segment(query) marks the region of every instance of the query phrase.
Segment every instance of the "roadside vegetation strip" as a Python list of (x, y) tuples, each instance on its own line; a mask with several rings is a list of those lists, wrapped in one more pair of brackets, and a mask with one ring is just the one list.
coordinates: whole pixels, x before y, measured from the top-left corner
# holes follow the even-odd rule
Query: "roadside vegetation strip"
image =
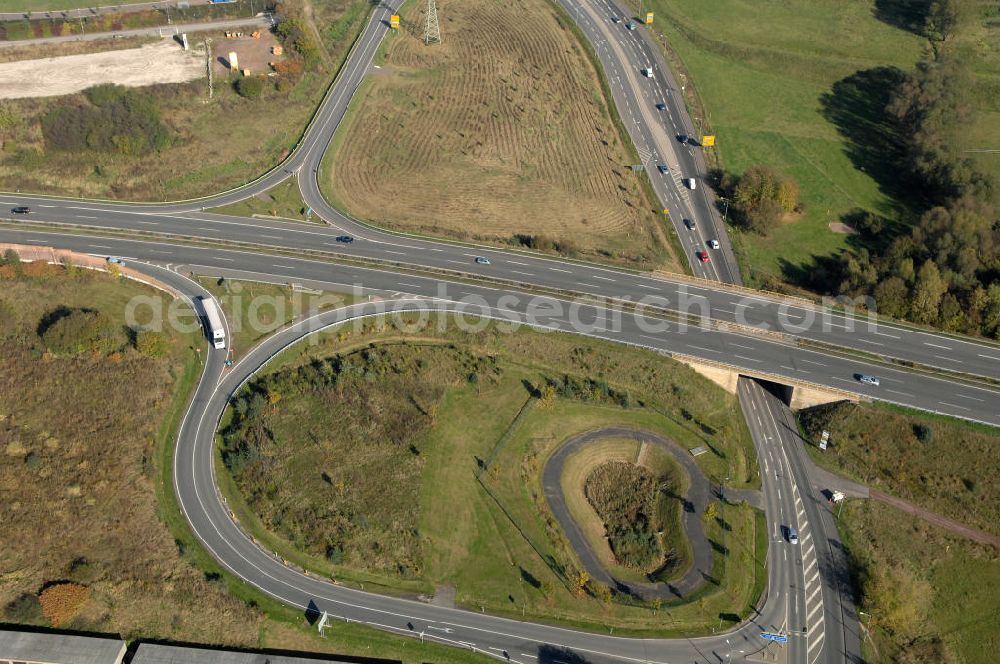
[[(161, 238), (167, 241), (197, 247), (220, 247), (235, 250), (266, 251), (274, 255), (325, 261), (346, 265), (355, 265), (377, 269), (392, 267), (404, 274), (419, 276), (441, 276), (457, 283), (484, 284), (502, 284), (530, 294), (551, 296), (560, 299), (570, 297), (585, 301), (596, 307), (608, 307), (622, 311), (633, 312), (696, 327), (710, 326), (720, 331), (760, 337), (768, 337), (779, 343), (794, 344), (806, 349), (815, 348), (819, 352), (834, 354), (844, 357), (857, 357), (865, 361), (908, 371), (914, 371), (974, 385), (996, 386), (1000, 383), (994, 379), (929, 366), (857, 349), (852, 349), (747, 325), (709, 319), (667, 308), (629, 302), (614, 298), (590, 295), (582, 291), (549, 289), (511, 280), (492, 278), (465, 272), (421, 267), (389, 260), (349, 257), (331, 252), (286, 249), (270, 245), (260, 245), (228, 240), (214, 240), (190, 236), (181, 236), (143, 231), (120, 231), (103, 227), (99, 233), (113, 237), (134, 238)], [(0, 227), (22, 228), (26, 227), (57, 228), (60, 232), (101, 237), (88, 227), (68, 224), (51, 224), (43, 222), (0, 222)], [(857, 399), (859, 394), (796, 379), (796, 383), (812, 386), (832, 392), (842, 392), (851, 400)], [(674, 353), (677, 357), (730, 368), (735, 366), (683, 354)], [(788, 381), (789, 377), (776, 377)]]
[[(595, 370), (603, 366), (643, 383), (665, 372), (675, 372), (700, 383), (702, 379), (683, 367), (668, 368), (656, 362), (639, 376), (625, 368), (650, 355), (613, 344), (559, 335), (541, 335), (526, 331), (495, 337), (488, 333), (471, 337), (450, 327), (442, 338), (446, 343), (422, 349), (418, 356), (429, 363), (424, 370), (434, 372), (438, 355), (458, 352), (494, 358), (502, 372), (495, 379), (480, 371), (478, 380), (465, 379), (446, 393), (436, 412), (424, 400), (415, 399), (436, 421), (429, 438), (413, 442), (431, 475), (423, 480), (419, 526), (422, 539), (435, 544), (424, 548), (424, 568), (435, 584), (457, 585), (459, 603), (503, 615), (532, 615), (597, 630), (613, 615), (617, 631), (647, 634), (663, 626), (648, 606), (609, 605), (592, 597), (581, 602), (548, 567), (549, 544), (534, 552), (525, 538), (511, 532), (522, 517), (522, 505), (532, 505), (525, 478), (510, 484), (503, 480), (504, 491), (519, 490), (523, 494), (509, 518), (490, 516), (498, 508), (483, 496), (476, 481), (474, 457), (483, 458), (525, 402), (525, 381), (537, 382), (540, 375), (558, 375), (560, 363), (582, 361)], [(559, 399), (550, 410), (534, 408), (489, 471), (503, 478), (526, 467), (518, 463), (526, 436), (548, 440), (551, 431), (589, 425), (577, 419), (582, 416), (597, 421), (617, 413), (648, 428), (653, 420), (663, 427), (664, 417), (641, 411)], [(401, 332), (390, 324), (380, 332), (376, 319), (369, 319), (360, 333), (338, 326), (316, 337), (318, 345), (303, 347), (304, 355), (291, 347), (275, 356), (274, 362), (293, 361), (289, 370), (268, 372), (272, 395), (281, 393), (277, 408), (295, 408), (293, 397), (277, 388), (289, 371), (324, 376), (321, 364), (346, 343), (350, 346), (368, 337), (367, 351), (394, 363), (390, 358), (419, 357), (403, 344), (385, 348), (378, 342), (385, 334), (395, 339)], [(740, 612), (732, 603), (742, 606), (753, 583), (717, 577), (728, 592), (713, 589), (705, 595), (706, 601), (671, 609), (670, 634), (706, 629), (717, 611)], [(748, 441), (738, 443), (729, 436), (744, 437), (736, 417), (731, 427), (717, 420), (733, 417), (729, 409), (711, 409), (714, 415), (699, 413), (705, 390), (694, 390), (686, 401), (690, 416), (703, 423), (712, 422), (722, 450), (731, 455)], [(745, 523), (738, 521), (731, 536), (753, 538)], [(335, 475), (327, 471), (334, 484), (323, 483), (324, 491), (338, 491)], [(690, 436), (685, 428), (669, 424), (673, 435)], [(348, 570), (341, 570), (337, 577), (357, 586)], [(580, 348), (605, 349), (611, 355), (584, 353)], [(490, 544), (499, 538), (505, 542), (505, 552)], [(512, 593), (519, 598), (513, 607), (507, 597)], [(359, 358), (365, 346), (347, 355)], [(502, 341), (507, 349), (500, 351), (495, 342)], [(700, 459), (713, 468), (714, 459)], [(511, 567), (511, 555), (521, 566)], [(536, 365), (540, 357), (548, 358), (542, 365)], [(310, 413), (323, 413), (322, 409), (309, 409)], [(471, 342), (469, 351), (460, 350)]]
[(296, 178), (289, 178), (269, 189), (232, 204), (208, 209), (204, 212), (209, 212), (246, 218), (246, 217), (307, 222), (323, 224), (323, 220), (309, 213), (310, 207), (303, 202)]
[[(944, 419), (876, 404), (839, 404), (823, 405), (800, 411), (798, 417), (810, 455), (817, 464), (828, 470), (845, 475), (871, 488), (896, 497), (952, 520), (997, 536), (1000, 519), (1000, 489), (995, 479), (1000, 472), (1000, 459), (995, 452), (1000, 440), (1000, 428), (971, 425), (956, 419)], [(816, 446), (823, 430), (830, 431), (830, 446), (822, 452)]]
[[(617, 262), (658, 264), (670, 250), (652, 208), (625, 163), (629, 158), (622, 148), (599, 88), (599, 80), (572, 33), (558, 25), (557, 15), (546, 0), (509, 7), (481, 0), (468, 10), (452, 39), (431, 50), (423, 49), (418, 29), (405, 19), (420, 10), (419, 3), (404, 11), (404, 28), (386, 43), (387, 58), (380, 60), (382, 69), (365, 84), (365, 98), (357, 97), (334, 142), (335, 159), (323, 185), (330, 198), (370, 224), (537, 247), (559, 248), (561, 254), (581, 253)], [(445, 126), (441, 124), (461, 107), (451, 103), (457, 88), (466, 90), (463, 104), (472, 99), (479, 110)], [(469, 68), (483, 59), (483, 50), (500, 53), (499, 59), (491, 57), (489, 81), (505, 81), (498, 89)], [(373, 108), (393, 119), (391, 127), (376, 123)], [(529, 217), (548, 216), (544, 225), (524, 225), (527, 208)], [(621, 167), (610, 170), (594, 161), (602, 154)], [(518, 177), (514, 177), (509, 164), (527, 159)], [(503, 50), (489, 35), (503, 34)], [(454, 185), (457, 171), (465, 173), (457, 190)], [(548, 135), (555, 131), (564, 135), (557, 141)], [(466, 200), (481, 201), (471, 211)], [(550, 187), (530, 187), (532, 183), (550, 183)], [(430, 196), (446, 188), (449, 196)]]
[(228, 344), (235, 359), (248, 352), (255, 344), (271, 334), (300, 319), (305, 315), (310, 315), (333, 308), (354, 304), (358, 299), (351, 294), (328, 291), (306, 292), (296, 289), (287, 283), (273, 283), (244, 279), (233, 279), (218, 277), (198, 276), (194, 279), (217, 299), (228, 322), (231, 335)]
[(995, 643), (996, 588), (1000, 581), (1000, 559), (995, 548), (967, 540), (917, 518), (903, 515), (894, 507), (875, 501), (847, 501), (837, 524), (851, 564), (853, 586), (857, 594), (863, 630), (866, 634), (866, 661), (962, 662), (987, 664), (995, 658), (992, 649)]
[(70, 37), (83, 38), (98, 33), (112, 33), (149, 28), (168, 28), (181, 27), (188, 23), (200, 23), (217, 20), (252, 19), (254, 15), (249, 2), (242, 0), (238, 2), (208, 3), (188, 7), (134, 8), (130, 11), (100, 12), (88, 12), (72, 17), (61, 11), (48, 12), (52, 15), (37, 15), (33, 12), (30, 18), (0, 21), (0, 48), (10, 43), (22, 41), (29, 43), (33, 40), (57, 37)]

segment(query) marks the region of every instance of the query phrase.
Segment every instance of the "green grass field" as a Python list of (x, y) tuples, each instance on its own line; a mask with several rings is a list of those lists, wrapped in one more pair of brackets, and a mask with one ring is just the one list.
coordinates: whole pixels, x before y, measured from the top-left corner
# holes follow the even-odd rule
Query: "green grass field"
[[(767, 237), (735, 233), (744, 274), (758, 284), (767, 274), (795, 278), (798, 269), (811, 264), (814, 256), (827, 256), (846, 246), (847, 236), (831, 232), (827, 226), (855, 207), (888, 215), (907, 202), (892, 199), (891, 174), (879, 174), (879, 154), (871, 155), (862, 141), (846, 138), (843, 132), (858, 137), (858, 127), (839, 127), (829, 117), (842, 108), (859, 113), (886, 91), (880, 86), (886, 67), (910, 71), (920, 57), (927, 40), (874, 17), (875, 3), (869, 0), (797, 0), (781, 3), (749, 3), (738, 0), (645, 0), (644, 6), (656, 12), (655, 29), (665, 35), (670, 48), (678, 54), (704, 108), (703, 126), (718, 136), (717, 153), (727, 171), (742, 172), (751, 165), (762, 162), (794, 177), (801, 184), (804, 216), (777, 229)], [(964, 47), (976, 64), (978, 121), (966, 131), (967, 147), (998, 147), (1000, 138), (1000, 75), (1000, 55), (997, 23), (987, 29), (981, 19), (969, 30)], [(845, 99), (846, 88), (833, 86), (858, 73), (867, 96), (859, 102)], [(996, 172), (1000, 167), (998, 155), (980, 155), (981, 162)]]
[[(1000, 430), (971, 426), (954, 419), (934, 418), (914, 412), (906, 412), (874, 404), (821, 406), (800, 412), (799, 416), (809, 440), (816, 441), (824, 428), (831, 432), (831, 446), (824, 452), (810, 445), (811, 455), (817, 463), (836, 472), (848, 475), (871, 486), (971, 526), (996, 534), (1000, 533), (1000, 489), (995, 479), (1000, 473), (1000, 459), (995, 451), (1000, 440)], [(920, 427), (926, 427), (925, 440), (919, 439)]]
[(296, 178), (290, 178), (284, 182), (260, 194), (236, 203), (216, 208), (211, 208), (210, 211), (224, 214), (249, 217), (254, 216), (262, 216), (278, 218), (286, 220), (307, 221), (322, 223), (318, 218), (308, 214), (309, 208), (302, 200)]
[[(1000, 613), (995, 591), (1000, 583), (1000, 557), (995, 549), (959, 538), (880, 503), (852, 501), (843, 511), (839, 526), (846, 546), (860, 568), (856, 572), (863, 577), (876, 567), (889, 568), (900, 566), (906, 570), (909, 586), (919, 590), (906, 593), (907, 605), (900, 607), (886, 606), (867, 611), (862, 620), (872, 637), (864, 642), (866, 660), (875, 664), (897, 662), (960, 662), (964, 664), (988, 664), (994, 661), (1000, 638), (995, 626)], [(903, 627), (891, 630), (885, 625), (893, 619), (878, 609), (907, 617)], [(943, 642), (945, 653), (931, 646), (936, 639)]]
[[(708, 587), (701, 600), (661, 611), (577, 597), (558, 570), (575, 561), (557, 542), (537, 504), (537, 465), (553, 446), (571, 434), (610, 424), (639, 427), (668, 435), (686, 447), (710, 442), (719, 453), (698, 457), (706, 473), (717, 477), (730, 463), (743, 486), (757, 482), (750, 441), (731, 395), (725, 394), (688, 369), (640, 351), (578, 338), (521, 331), (510, 335), (487, 331), (470, 337), (450, 328), (406, 336), (390, 324), (379, 332), (370, 322), (364, 330), (325, 333), (319, 346), (300, 343), (266, 370), (279, 406), (266, 421), (283, 451), (277, 457), (265, 446), (266, 467), (278, 474), (236, 476), (256, 510), (234, 496), (235, 484), (220, 461), (220, 482), (241, 522), (268, 546), (297, 564), (351, 584), (393, 592), (432, 592), (439, 586), (454, 587), (459, 604), (505, 615), (534, 617), (594, 628), (607, 624), (635, 632), (707, 630), (723, 614), (745, 614), (760, 587), (754, 561), (763, 559), (754, 511), (744, 507), (726, 508), (732, 530), (712, 533), (733, 553), (719, 556), (717, 568), (722, 587)], [(517, 415), (531, 398), (525, 386), (568, 371), (601, 376), (610, 384), (643, 398), (646, 407), (625, 408), (601, 402), (558, 399), (548, 407), (528, 408), (518, 421)], [(336, 396), (321, 386), (302, 396), (285, 378), (288, 368), (307, 368), (340, 352), (360, 378), (339, 380)], [(475, 478), (476, 459), (494, 458), (484, 479), (494, 493), (487, 493)], [(314, 535), (322, 529), (337, 539), (334, 552)], [(389, 523), (418, 524), (411, 536), (409, 528), (390, 535)], [(371, 408), (386, 414), (375, 428), (366, 414)], [(365, 504), (363, 522), (353, 517), (355, 504)], [(386, 482), (400, 490), (385, 494)], [(390, 440), (403, 440), (396, 452)], [(372, 351), (372, 340), (383, 342)]]
[[(843, 511), (839, 529), (855, 562), (854, 574), (860, 593), (866, 587), (865, 579), (872, 574), (888, 574), (889, 582), (862, 600), (869, 605), (865, 619), (873, 638), (865, 644), (869, 662), (960, 662), (967, 664), (991, 662), (999, 641), (994, 627), (1000, 611), (994, 589), (1000, 578), (1000, 556), (994, 548), (976, 544), (875, 501), (851, 501)], [(820, 465), (968, 525), (996, 534), (999, 514), (996, 476), (1000, 471), (996, 448), (1000, 438), (998, 429), (883, 405), (830, 404), (799, 412), (799, 420), (808, 440), (817, 441), (822, 429), (831, 431), (831, 445), (825, 452), (809, 445), (810, 456)], [(895, 603), (891, 598), (894, 592), (900, 592)]]

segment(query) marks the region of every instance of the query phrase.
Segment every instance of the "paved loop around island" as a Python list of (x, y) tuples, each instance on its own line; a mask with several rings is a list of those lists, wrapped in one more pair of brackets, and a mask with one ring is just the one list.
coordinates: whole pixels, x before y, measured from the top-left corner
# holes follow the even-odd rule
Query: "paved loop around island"
[[(542, 479), (544, 492), (549, 506), (584, 568), (593, 579), (619, 591), (644, 599), (674, 600), (686, 597), (705, 583), (712, 582), (712, 545), (704, 531), (701, 518), (712, 495), (711, 485), (689, 454), (674, 442), (656, 434), (624, 427), (606, 427), (578, 435), (568, 440), (557, 449), (545, 464)], [(589, 445), (607, 438), (624, 438), (658, 447), (672, 455), (688, 474), (689, 484), (682, 520), (685, 534), (691, 545), (693, 564), (681, 579), (673, 583), (654, 583), (642, 584), (615, 579), (600, 563), (597, 555), (586, 539), (567, 507), (561, 485), (561, 479), (565, 463), (574, 453)]]

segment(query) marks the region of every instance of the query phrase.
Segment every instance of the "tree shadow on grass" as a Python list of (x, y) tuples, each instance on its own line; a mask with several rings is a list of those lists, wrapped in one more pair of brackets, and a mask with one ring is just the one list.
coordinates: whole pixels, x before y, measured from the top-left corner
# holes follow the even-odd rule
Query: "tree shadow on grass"
[(932, 0), (875, 0), (873, 14), (876, 19), (891, 26), (922, 36), (930, 6)]
[(839, 254), (831, 255), (822, 255), (812, 254), (809, 258), (798, 263), (793, 262), (784, 258), (779, 258), (778, 263), (785, 280), (798, 286), (823, 294), (835, 294), (843, 278), (844, 271), (842, 262)]
[[(906, 177), (901, 177), (900, 163), (904, 160), (905, 149), (900, 122), (885, 110), (894, 93), (906, 80), (906, 74), (898, 68), (882, 66), (859, 71), (835, 83), (829, 92), (821, 95), (820, 100), (823, 116), (832, 123), (846, 140), (846, 154), (856, 168), (870, 175), (877, 183), (884, 194), (895, 201), (902, 201), (912, 192)], [(878, 211), (887, 216), (897, 216), (898, 208)]]

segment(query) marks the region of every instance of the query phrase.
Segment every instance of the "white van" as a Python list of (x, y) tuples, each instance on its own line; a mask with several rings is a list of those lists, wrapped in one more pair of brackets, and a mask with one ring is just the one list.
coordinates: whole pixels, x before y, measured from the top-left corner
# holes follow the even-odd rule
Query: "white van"
[(683, 182), (688, 189), (695, 190), (696, 188), (696, 182), (695, 178), (685, 178)]

